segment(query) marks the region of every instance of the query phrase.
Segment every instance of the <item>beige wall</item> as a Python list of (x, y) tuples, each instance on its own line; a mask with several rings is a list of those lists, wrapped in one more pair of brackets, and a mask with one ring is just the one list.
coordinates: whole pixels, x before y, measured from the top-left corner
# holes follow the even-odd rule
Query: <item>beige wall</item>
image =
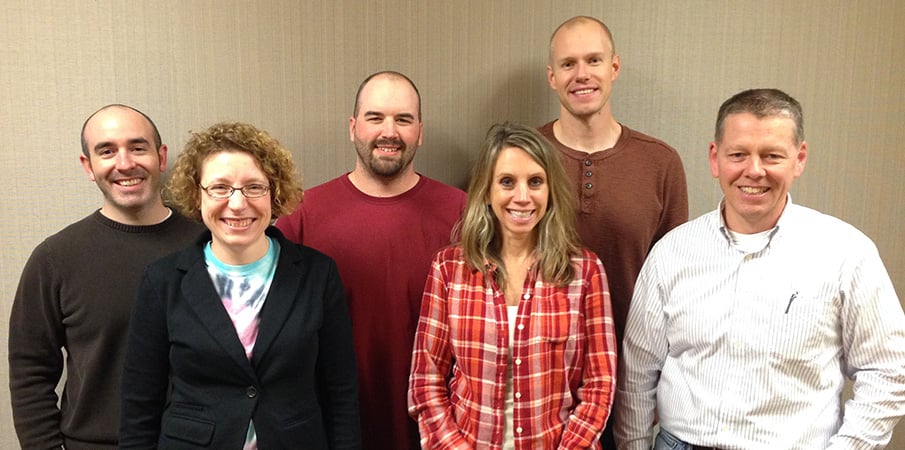
[[(905, 71), (900, 69), (905, 51), (905, 2), (894, 0), (863, 2), (812, 0), (688, 1), (516, 0), (447, 2), (415, 0), (264, 0), (258, 1), (6, 0), (0, 8), (0, 193), (2, 256), (0, 260), (0, 333), (5, 361), (9, 307), (23, 263), (39, 240), (98, 208), (100, 195), (78, 166), (78, 133), (84, 117), (103, 104), (122, 101), (142, 109), (156, 120), (175, 157), (189, 131), (225, 119), (246, 121), (267, 129), (292, 150), (303, 168), (305, 186), (316, 185), (350, 169), (354, 159), (346, 128), (356, 86), (368, 72), (391, 68), (411, 75), (424, 96), (425, 144), (415, 162), (419, 172), (461, 186), (484, 131), (495, 121), (510, 119), (538, 125), (555, 116), (559, 108), (544, 79), (548, 35), (559, 22), (575, 14), (595, 15), (610, 24), (623, 65), (613, 96), (615, 116), (625, 124), (671, 143), (682, 155), (688, 175), (692, 217), (714, 208), (720, 196), (717, 184), (710, 178), (706, 155), (717, 107), (728, 96), (748, 87), (780, 87), (804, 103), (810, 157), (806, 172), (793, 191), (795, 201), (828, 212), (856, 225), (876, 241), (899, 293), (905, 293), (905, 182), (901, 179), (905, 168)], [(6, 387), (0, 390), (0, 449), (16, 446)], [(891, 448), (905, 448), (905, 430), (900, 430)], [(0, 377), (6, 386), (7, 368), (3, 364)]]

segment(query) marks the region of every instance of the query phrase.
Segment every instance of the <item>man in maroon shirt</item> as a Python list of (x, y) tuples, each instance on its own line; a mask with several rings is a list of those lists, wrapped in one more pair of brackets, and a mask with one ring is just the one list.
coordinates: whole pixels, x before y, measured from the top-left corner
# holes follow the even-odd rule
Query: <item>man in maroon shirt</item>
[(407, 392), (415, 330), (419, 316), (421, 298), (434, 252), (451, 243), (451, 231), (464, 208), (465, 192), (418, 174), (413, 167), (413, 158), (422, 141), (420, 93), (410, 79), (397, 72), (378, 72), (366, 78), (359, 88), (349, 126), (350, 139), (356, 148), (357, 156), (354, 171), (306, 191), (303, 204), (293, 215), (279, 219), (276, 225), (289, 239), (320, 250), (335, 259), (347, 292), (357, 359), (363, 448), (373, 450), (420, 449), (417, 425), (407, 414)]

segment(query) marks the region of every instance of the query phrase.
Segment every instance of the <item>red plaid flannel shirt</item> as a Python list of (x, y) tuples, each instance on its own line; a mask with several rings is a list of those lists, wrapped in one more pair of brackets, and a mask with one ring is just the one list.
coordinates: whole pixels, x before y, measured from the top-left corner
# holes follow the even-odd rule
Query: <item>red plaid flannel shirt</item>
[(409, 412), (418, 421), (423, 449), (500, 449), (502, 445), (506, 376), (511, 338), (512, 346), (514, 407), (513, 426), (516, 449), (551, 449), (600, 448), (599, 436), (609, 416), (614, 395), (616, 368), (616, 347), (611, 307), (605, 272), (598, 258), (587, 250), (573, 260), (576, 270), (575, 278), (563, 288), (540, 279), (536, 267), (529, 270), (516, 319), (515, 336), (509, 337), (505, 297), (498, 285), (480, 272), (467, 267), (460, 246), (444, 248), (435, 256), (423, 296), (420, 317), (416, 333), (409, 392)]

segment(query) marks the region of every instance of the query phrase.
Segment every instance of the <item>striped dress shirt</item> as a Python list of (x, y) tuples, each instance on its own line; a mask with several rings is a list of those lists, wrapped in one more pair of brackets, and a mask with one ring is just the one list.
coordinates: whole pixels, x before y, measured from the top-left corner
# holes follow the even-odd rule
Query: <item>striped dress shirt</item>
[[(616, 435), (620, 449), (649, 449), (655, 417), (663, 428), (687, 443), (729, 449), (864, 449), (885, 447), (905, 405), (905, 316), (886, 270), (872, 241), (857, 229), (833, 217), (793, 204), (790, 196), (778, 222), (759, 247), (745, 251), (733, 243), (718, 209), (671, 231), (654, 247), (639, 276), (628, 322), (617, 398)], [(854, 381), (854, 397), (843, 405), (841, 398), (845, 377)]]
[(500, 449), (502, 445), (509, 345), (512, 339), (514, 409), (512, 419), (515, 449), (600, 448), (599, 436), (609, 415), (615, 388), (616, 349), (611, 308), (604, 269), (598, 258), (587, 249), (574, 259), (575, 279), (561, 288), (540, 278), (536, 267), (529, 270), (518, 309), (514, 336), (509, 335), (506, 302), (503, 292), (492, 279), (466, 266), (461, 247), (444, 248), (435, 256), (425, 290), (416, 334), (409, 393), (409, 411), (419, 424), (422, 447), (432, 449)]

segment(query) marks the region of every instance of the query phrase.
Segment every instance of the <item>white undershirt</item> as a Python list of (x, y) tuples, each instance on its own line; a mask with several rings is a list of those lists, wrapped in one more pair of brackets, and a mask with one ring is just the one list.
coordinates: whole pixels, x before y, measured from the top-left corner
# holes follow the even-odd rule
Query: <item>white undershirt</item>
[(504, 423), (503, 440), (502, 450), (514, 450), (515, 447), (514, 442), (513, 428), (514, 416), (514, 397), (512, 363), (512, 345), (518, 311), (518, 305), (514, 306), (507, 306), (509, 335), (509, 361), (507, 365), (506, 382), (506, 390), (504, 406), (504, 415), (505, 419)]

